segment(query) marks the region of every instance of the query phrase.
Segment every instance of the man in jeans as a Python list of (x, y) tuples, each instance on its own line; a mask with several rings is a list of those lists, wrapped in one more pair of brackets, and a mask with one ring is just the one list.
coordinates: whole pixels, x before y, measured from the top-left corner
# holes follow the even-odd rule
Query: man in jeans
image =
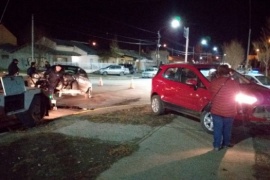
[(237, 113), (235, 97), (236, 93), (239, 92), (239, 85), (230, 75), (230, 70), (227, 65), (220, 65), (217, 70), (217, 78), (211, 82), (210, 90), (212, 97), (212, 105), (211, 112), (213, 120), (214, 132), (214, 140), (213, 145), (215, 151), (219, 151), (222, 148), (233, 147), (230, 143), (231, 139), (231, 132), (233, 124), (233, 120)]

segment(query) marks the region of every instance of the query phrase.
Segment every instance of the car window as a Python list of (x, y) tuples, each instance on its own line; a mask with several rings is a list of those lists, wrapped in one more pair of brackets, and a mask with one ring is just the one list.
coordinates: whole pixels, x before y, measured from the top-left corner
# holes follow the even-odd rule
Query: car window
[(69, 74), (73, 74), (71, 75), (76, 74), (77, 74), (78, 68), (76, 67), (69, 66), (65, 66), (64, 69), (64, 73)]
[(181, 68), (180, 75), (180, 82), (188, 85), (195, 85), (199, 87), (200, 88), (205, 88), (205, 86), (202, 82), (198, 77), (195, 72), (187, 68), (183, 68), (182, 70)]
[(178, 80), (179, 78), (178, 77), (180, 76), (177, 76), (177, 72), (178, 68), (169, 68), (165, 71), (164, 76), (166, 79), (174, 80)]
[(264, 75), (260, 76), (254, 76), (264, 85), (270, 85), (270, 78), (266, 76), (262, 76)]

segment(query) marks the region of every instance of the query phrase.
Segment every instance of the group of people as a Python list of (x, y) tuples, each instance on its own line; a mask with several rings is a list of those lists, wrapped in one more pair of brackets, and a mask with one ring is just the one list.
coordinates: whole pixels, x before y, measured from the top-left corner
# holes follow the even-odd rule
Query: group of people
[[(214, 130), (213, 139), (213, 146), (215, 151), (218, 151), (223, 148), (227, 148), (232, 147), (231, 140), (231, 134), (233, 123), (234, 117), (237, 115), (236, 104), (234, 97), (239, 90), (239, 85), (230, 75), (230, 68), (226, 65), (220, 65), (216, 72), (216, 77), (213, 81), (212, 79), (210, 88), (212, 105), (211, 112), (213, 120), (213, 126)], [(49, 94), (52, 96), (57, 85), (63, 77), (63, 73), (61, 71), (61, 66), (57, 65), (54, 69), (51, 69), (49, 64), (47, 61), (45, 65), (46, 69), (45, 76), (49, 77), (48, 78), (49, 86)], [(14, 59), (8, 68), (8, 75), (13, 76), (19, 74), (18, 61), (17, 59)], [(27, 73), (31, 78), (36, 71), (36, 63), (32, 62), (30, 67), (28, 68)]]
[[(56, 65), (55, 68), (51, 68), (51, 67), (48, 61), (46, 61), (45, 64), (45, 71), (44, 76), (47, 77), (49, 88), (48, 86), (49, 93), (49, 97), (52, 97), (54, 93), (54, 91), (58, 84), (62, 79), (63, 78), (63, 74), (61, 70), (62, 69), (60, 65)], [(13, 59), (8, 68), (8, 76), (15, 76), (19, 75), (19, 72), (20, 70), (18, 66), (18, 59)], [(36, 66), (36, 62), (31, 62), (30, 66), (27, 70), (27, 76), (28, 74), (29, 78), (32, 78), (34, 74), (38, 73), (37, 70)]]

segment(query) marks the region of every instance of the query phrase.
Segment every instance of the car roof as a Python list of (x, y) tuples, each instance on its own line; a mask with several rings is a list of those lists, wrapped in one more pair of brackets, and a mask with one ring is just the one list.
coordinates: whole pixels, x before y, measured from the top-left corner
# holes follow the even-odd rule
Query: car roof
[(162, 67), (192, 67), (200, 69), (207, 68), (216, 68), (220, 65), (218, 64), (198, 64), (182, 63), (173, 63), (169, 64), (164, 64), (159, 67), (162, 69)]
[(69, 65), (55, 64), (57, 65), (52, 65), (51, 67), (59, 66), (64, 67), (68, 67), (81, 68), (79, 66)]

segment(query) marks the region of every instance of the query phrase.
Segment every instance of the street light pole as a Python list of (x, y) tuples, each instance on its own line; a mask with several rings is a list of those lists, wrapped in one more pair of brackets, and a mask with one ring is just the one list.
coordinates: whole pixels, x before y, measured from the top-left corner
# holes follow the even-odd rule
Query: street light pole
[(157, 53), (156, 58), (157, 62), (157, 66), (159, 66), (159, 59), (160, 55), (159, 54), (160, 40), (161, 38), (160, 31), (159, 29), (157, 33), (158, 35), (157, 48)]
[(185, 28), (187, 27), (184, 27), (184, 36), (186, 39), (185, 55), (185, 63), (187, 63), (188, 48), (189, 42), (189, 27)]

